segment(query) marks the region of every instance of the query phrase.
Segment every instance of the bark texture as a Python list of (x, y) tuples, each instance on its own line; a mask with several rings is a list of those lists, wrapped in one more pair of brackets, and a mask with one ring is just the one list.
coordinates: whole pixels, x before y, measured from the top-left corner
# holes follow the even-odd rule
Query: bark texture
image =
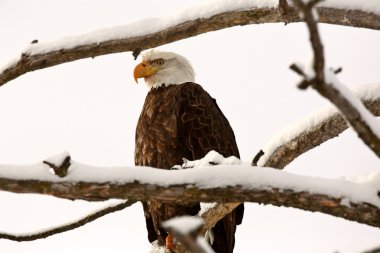
[[(282, 22), (289, 23), (302, 21), (294, 7), (286, 7), (286, 13), (282, 8), (258, 8), (229, 12), (218, 14), (209, 18), (188, 21), (169, 28), (165, 30), (143, 36), (112, 40), (89, 44), (82, 45), (69, 49), (58, 49), (44, 54), (32, 55), (23, 54), (16, 64), (7, 68), (0, 73), (0, 86), (28, 72), (49, 67), (68, 62), (86, 58), (93, 58), (102, 55), (131, 51), (136, 52), (166, 44), (205, 33), (235, 26), (240, 26), (252, 24), (271, 23)], [(357, 10), (348, 10), (320, 7), (319, 12), (320, 22), (332, 24), (380, 30), (380, 16), (378, 15)]]
[(125, 184), (116, 184), (111, 182), (103, 183), (69, 182), (56, 182), (29, 180), (17, 180), (0, 178), (0, 190), (8, 191), (18, 193), (36, 193), (56, 196), (61, 198), (74, 199), (82, 199), (91, 201), (98, 200), (104, 200), (112, 198), (146, 201), (156, 200), (165, 203), (186, 204), (200, 202), (217, 202), (221, 203), (232, 202), (251, 202), (296, 208), (309, 211), (317, 211), (350, 220), (376, 227), (380, 227), (380, 211), (377, 207), (364, 203), (356, 204), (351, 202), (349, 206), (340, 203), (342, 199), (320, 194), (314, 194), (307, 192), (298, 192), (288, 189), (280, 189), (272, 188), (264, 189), (244, 188), (240, 186), (221, 188), (200, 189), (191, 185), (173, 185), (164, 187), (150, 184), (141, 184), (137, 182)]
[(211, 208), (207, 211), (201, 215), (205, 222), (200, 231), (201, 234), (203, 235), (210, 229), (220, 220), (227, 214), (234, 210), (237, 207), (242, 203), (237, 202), (233, 202), (231, 203), (220, 203), (215, 206), (215, 207)]
[[(331, 116), (325, 120), (321, 122), (315, 126), (306, 130), (299, 135), (294, 138), (283, 145), (277, 148), (270, 156), (266, 161), (264, 166), (267, 167), (282, 169), (290, 163), (299, 156), (316, 147), (320, 145), (330, 139), (336, 137), (345, 130), (349, 127), (346, 121), (341, 114), (337, 112), (337, 113)], [(380, 99), (375, 100), (371, 100), (363, 101), (368, 110), (376, 116), (380, 116)]]

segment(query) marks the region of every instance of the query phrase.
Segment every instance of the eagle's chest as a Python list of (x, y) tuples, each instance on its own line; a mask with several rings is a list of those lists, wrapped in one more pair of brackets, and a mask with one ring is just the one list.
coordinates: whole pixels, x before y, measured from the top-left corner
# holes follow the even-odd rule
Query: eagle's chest
[(168, 169), (177, 164), (181, 164), (182, 160), (185, 155), (178, 135), (177, 122), (179, 120), (178, 109), (176, 106), (176, 99), (165, 94), (148, 94), (136, 128), (136, 136), (135, 161), (136, 165), (152, 166), (159, 168), (164, 168)]

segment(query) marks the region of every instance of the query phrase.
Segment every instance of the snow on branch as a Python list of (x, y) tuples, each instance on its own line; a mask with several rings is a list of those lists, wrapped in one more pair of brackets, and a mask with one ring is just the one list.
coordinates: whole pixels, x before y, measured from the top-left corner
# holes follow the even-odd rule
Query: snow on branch
[[(327, 141), (332, 138), (336, 137), (341, 133), (348, 128), (348, 124), (339, 111), (334, 106), (330, 106), (320, 110), (284, 129), (265, 145), (263, 149), (265, 155), (262, 155), (257, 163), (260, 166), (270, 167), (282, 169), (299, 156)], [(360, 98), (368, 110), (373, 114), (380, 117), (380, 84), (376, 85), (364, 85), (355, 91), (355, 95)]]
[[(31, 166), (0, 166), (0, 190), (22, 193), (40, 193), (69, 199), (102, 200), (113, 198), (145, 201), (155, 200), (163, 203), (180, 204), (199, 202), (216, 202), (220, 203), (235, 202), (252, 202), (297, 208), (310, 211), (318, 211), (373, 226), (380, 227), (380, 200), (377, 194), (380, 189), (380, 174), (374, 174), (368, 177), (366, 181), (357, 182), (340, 179), (333, 180), (296, 175), (279, 170), (269, 168), (253, 167), (248, 164), (233, 165), (227, 164), (180, 170), (165, 170), (146, 167), (128, 167), (100, 168), (85, 165), (72, 161), (67, 176), (63, 178), (51, 173), (48, 166), (42, 163)], [(230, 162), (232, 160), (226, 157), (226, 161)]]
[(299, 87), (303, 89), (311, 86), (323, 96), (332, 102), (341, 112), (366, 145), (380, 158), (380, 125), (372, 114), (368, 111), (357, 97), (348, 89), (340, 83), (336, 77), (334, 72), (325, 68), (325, 64), (323, 46), (319, 34), (314, 6), (322, 0), (316, 0), (305, 3), (301, 0), (293, 0), (293, 2), (297, 7), (307, 26), (310, 34), (310, 39), (314, 55), (313, 69), (304, 69), (298, 65), (294, 64), (290, 68), (303, 77)]
[[(221, 4), (211, 1), (202, 5), (186, 9), (167, 17), (145, 19), (122, 26), (108, 28), (77, 36), (69, 37), (48, 43), (41, 43), (36, 40), (25, 49), (19, 57), (0, 68), (0, 86), (26, 73), (37, 70), (76, 60), (110, 54), (131, 51), (135, 57), (140, 51), (162, 45), (208, 32), (235, 26), (264, 23), (284, 22), (288, 23), (301, 21), (295, 8), (288, 6), (284, 7), (284, 1), (280, 2), (279, 9), (276, 1), (238, 1), (228, 0)], [(365, 5), (357, 0), (346, 3), (340, 3), (336, 1), (327, 1), (318, 10), (321, 22), (326, 23), (356, 27), (360, 27), (380, 30), (380, 9), (375, 1), (370, 1)]]
[[(179, 241), (181, 245), (176, 245), (176, 247), (181, 247), (181, 249), (176, 250), (176, 252), (206, 253), (215, 253), (210, 246), (206, 243), (202, 237), (198, 236), (198, 232), (204, 221), (201, 218), (192, 216), (179, 216), (181, 217), (176, 217), (164, 222), (162, 225), (164, 229), (165, 229)], [(184, 246), (183, 250), (182, 247), (180, 246)]]
[(121, 203), (107, 207), (93, 213), (89, 214), (83, 218), (73, 222), (66, 224), (59, 225), (42, 231), (28, 233), (20, 234), (11, 234), (13, 233), (0, 232), (0, 239), (6, 239), (19, 242), (24, 241), (29, 241), (47, 238), (48, 237), (57, 234), (72, 230), (87, 224), (91, 222), (108, 214), (122, 210), (134, 204), (136, 202), (128, 200)]

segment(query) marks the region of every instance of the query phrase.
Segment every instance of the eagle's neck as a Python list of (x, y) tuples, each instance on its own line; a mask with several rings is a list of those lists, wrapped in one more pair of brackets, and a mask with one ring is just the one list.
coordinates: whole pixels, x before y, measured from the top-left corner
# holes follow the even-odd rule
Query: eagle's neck
[(158, 83), (153, 84), (150, 88), (148, 84), (148, 88), (152, 89), (150, 90), (154, 89), (167, 87), (171, 85), (179, 85), (177, 84), (172, 84), (160, 83), (162, 84)]
[(158, 88), (159, 87), (166, 87), (172, 85), (179, 85), (183, 83), (190, 82), (195, 82), (195, 75), (193, 70), (190, 64), (179, 64), (174, 67), (171, 67), (161, 70), (156, 74), (149, 77), (145, 78), (145, 82), (148, 87), (149, 90)]

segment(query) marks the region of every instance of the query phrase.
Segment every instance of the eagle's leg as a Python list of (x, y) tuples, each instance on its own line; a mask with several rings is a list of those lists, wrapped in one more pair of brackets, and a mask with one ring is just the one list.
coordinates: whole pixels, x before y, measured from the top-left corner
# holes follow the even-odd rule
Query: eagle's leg
[(173, 237), (169, 232), (166, 238), (166, 247), (171, 253), (174, 249), (174, 242)]

